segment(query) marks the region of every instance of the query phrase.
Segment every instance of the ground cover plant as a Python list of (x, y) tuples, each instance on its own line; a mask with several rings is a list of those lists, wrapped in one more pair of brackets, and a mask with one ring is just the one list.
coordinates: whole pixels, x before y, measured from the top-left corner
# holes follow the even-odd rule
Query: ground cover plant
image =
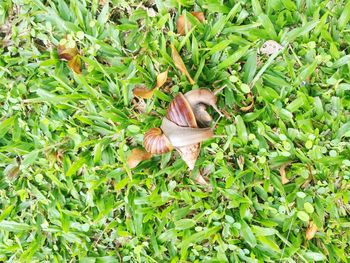
[[(333, 262), (348, 262), (349, 252), (350, 102), (350, 2), (325, 0), (251, 0), (169, 0), (163, 1), (87, 0), (4, 0), (0, 5), (0, 262)], [(191, 172), (176, 152), (153, 156), (143, 155), (144, 161), (136, 164), (126, 161), (138, 149), (142, 151), (144, 133), (151, 128), (159, 126), (170, 102), (180, 92), (184, 93), (199, 88), (205, 88), (217, 92), (217, 106), (224, 118), (211, 108), (210, 113), (217, 122), (214, 130), (215, 136), (203, 142), (195, 167)]]

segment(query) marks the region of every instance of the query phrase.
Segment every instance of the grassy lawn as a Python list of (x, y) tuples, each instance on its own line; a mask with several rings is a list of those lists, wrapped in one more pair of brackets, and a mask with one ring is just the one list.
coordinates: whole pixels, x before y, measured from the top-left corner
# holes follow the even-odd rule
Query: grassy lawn
[[(348, 262), (350, 250), (350, 1), (336, 0), (147, 0), (4, 0), (0, 5), (0, 262), (292, 262)], [(213, 118), (214, 136), (202, 142), (195, 168), (191, 171), (175, 150), (161, 155), (147, 156), (143, 150), (144, 134), (151, 128), (159, 127), (171, 101), (178, 95), (202, 87), (215, 93), (218, 111), (208, 106), (208, 111)], [(142, 162), (131, 166), (130, 159), (138, 157), (134, 149), (144, 154)]]

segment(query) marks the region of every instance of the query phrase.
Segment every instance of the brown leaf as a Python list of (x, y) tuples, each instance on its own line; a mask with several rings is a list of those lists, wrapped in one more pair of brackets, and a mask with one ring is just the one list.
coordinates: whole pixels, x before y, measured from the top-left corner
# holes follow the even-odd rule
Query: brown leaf
[(248, 98), (252, 101), (250, 105), (243, 107), (239, 108), (242, 110), (240, 111), (246, 112), (252, 109), (254, 105), (255, 101), (254, 103), (254, 99), (252, 95), (250, 94), (248, 94)]
[(164, 85), (164, 84), (167, 80), (168, 72), (168, 70), (167, 70), (163, 72), (158, 74), (157, 78), (157, 82), (155, 87), (153, 88), (159, 88)]
[(171, 44), (172, 53), (172, 57), (175, 65), (180, 71), (183, 74), (187, 77), (190, 83), (191, 84), (193, 85), (195, 83), (188, 72), (186, 67), (181, 57), (177, 51), (173, 44)]
[(72, 59), (68, 61), (68, 67), (72, 69), (75, 73), (80, 74), (82, 73), (81, 66), (81, 61), (79, 55), (77, 55), (72, 58)]
[(137, 148), (136, 148), (134, 149), (133, 149), (127, 159), (128, 166), (131, 168), (134, 168), (142, 161), (150, 159), (152, 156), (152, 154), (145, 151), (145, 150)]
[(311, 240), (315, 235), (317, 231), (317, 227), (311, 220), (308, 225), (308, 227), (306, 231), (306, 238), (307, 240)]
[(14, 166), (10, 168), (6, 171), (6, 174), (8, 178), (9, 179), (11, 180), (15, 178), (20, 172), (20, 166)]
[(135, 87), (133, 90), (133, 91), (134, 96), (141, 97), (139, 98), (149, 99), (153, 96), (154, 90), (155, 89), (148, 89), (147, 87), (143, 86), (138, 86), (140, 87)]
[(167, 80), (168, 70), (165, 70), (167, 71), (158, 74), (157, 78), (157, 82), (154, 88), (150, 89), (148, 89), (144, 86), (136, 87), (133, 89), (133, 92), (134, 96), (141, 97), (139, 98), (149, 99), (152, 97), (155, 90), (155, 89), (159, 88), (164, 85), (164, 84)]
[(191, 14), (195, 17), (201, 22), (203, 23), (205, 20), (204, 13), (202, 12), (191, 12)]
[[(180, 15), (176, 23), (177, 30), (178, 34), (182, 35), (182, 36), (186, 34), (191, 28), (191, 24), (187, 18), (186, 24), (185, 21), (185, 17), (184, 15)], [(204, 17), (204, 13), (202, 12), (191, 12), (192, 15), (197, 18), (200, 22), (204, 22), (205, 18)]]
[(70, 61), (71, 60), (78, 54), (78, 51), (76, 47), (72, 48), (66, 47), (66, 45), (58, 45), (57, 50), (58, 51), (58, 55), (59, 59), (64, 60)]
[(284, 184), (288, 183), (289, 181), (286, 176), (285, 168), (290, 164), (289, 162), (284, 164), (280, 167), (280, 169), (279, 170), (281, 178), (281, 183)]
[(240, 155), (237, 160), (237, 163), (241, 171), (242, 169), (243, 171), (245, 161), (244, 156)]

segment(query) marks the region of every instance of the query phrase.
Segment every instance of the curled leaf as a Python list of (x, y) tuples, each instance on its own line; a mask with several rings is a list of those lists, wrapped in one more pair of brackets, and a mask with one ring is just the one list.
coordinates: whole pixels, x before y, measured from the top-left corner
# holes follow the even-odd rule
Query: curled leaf
[(72, 59), (68, 61), (68, 67), (72, 69), (75, 73), (80, 74), (82, 73), (81, 66), (81, 61), (79, 55), (77, 55), (72, 58)]
[[(184, 15), (180, 15), (176, 23), (177, 30), (178, 34), (183, 35), (185, 35), (191, 28), (191, 24), (188, 20), (187, 18), (186, 20)], [(203, 12), (191, 12), (192, 15), (197, 18), (200, 22), (204, 22), (205, 19), (204, 14)]]
[(142, 98), (147, 99), (148, 99), (152, 97), (154, 92), (154, 89), (147, 89), (147, 87), (143, 86), (138, 86), (140, 87), (135, 87), (133, 90), (134, 97), (135, 96)]
[(81, 61), (79, 55), (78, 49), (77, 49), (74, 41), (65, 39), (62, 39), (59, 44), (57, 48), (58, 55), (59, 59), (68, 61), (68, 67), (72, 69), (75, 73), (80, 74), (82, 73), (81, 66)]
[(251, 101), (251, 104), (247, 106), (239, 108), (241, 109), (241, 111), (245, 112), (249, 111), (253, 108), (255, 101), (254, 103), (254, 99), (253, 97), (249, 92), (248, 97)]
[(269, 40), (265, 42), (260, 49), (260, 52), (263, 54), (269, 55), (269, 56), (273, 54), (278, 52), (279, 51), (283, 48), (280, 44), (273, 40)]
[(288, 183), (289, 181), (287, 177), (286, 178), (286, 173), (285, 169), (289, 164), (290, 163), (286, 163), (282, 165), (279, 170), (281, 178), (281, 183), (284, 184)]
[(179, 69), (181, 73), (185, 75), (188, 79), (190, 83), (191, 84), (193, 85), (195, 83), (188, 72), (186, 67), (181, 57), (177, 51), (173, 44), (171, 44), (172, 56), (175, 66)]
[(311, 240), (315, 235), (317, 231), (317, 227), (311, 220), (308, 225), (308, 227), (306, 231), (306, 238), (307, 240)]
[(127, 159), (128, 166), (131, 168), (134, 168), (142, 161), (150, 159), (152, 156), (152, 154), (147, 152), (146, 151), (141, 149), (136, 148), (134, 149), (133, 149)]
[(78, 51), (75, 45), (76, 44), (72, 45), (69, 41), (68, 43), (64, 38), (60, 45), (58, 45), (57, 50), (59, 59), (69, 61), (73, 59), (78, 53)]
[(141, 98), (148, 99), (152, 97), (155, 90), (155, 89), (159, 88), (164, 85), (164, 84), (167, 80), (168, 70), (158, 74), (157, 79), (157, 81), (155, 87), (151, 89), (147, 89), (145, 86), (137, 87), (134, 88), (133, 91), (134, 96), (140, 97)]

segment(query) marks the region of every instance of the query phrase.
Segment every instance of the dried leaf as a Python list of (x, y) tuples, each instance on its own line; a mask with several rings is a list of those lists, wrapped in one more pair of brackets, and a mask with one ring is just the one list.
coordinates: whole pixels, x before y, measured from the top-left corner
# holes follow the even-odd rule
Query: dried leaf
[(181, 57), (177, 51), (173, 44), (171, 44), (172, 53), (172, 57), (175, 65), (180, 71), (183, 74), (187, 77), (190, 83), (191, 84), (193, 85), (195, 83), (188, 72), (186, 67)]
[(279, 51), (283, 48), (280, 44), (273, 40), (269, 40), (265, 42), (260, 49), (260, 52), (263, 54), (269, 55), (269, 56), (273, 54), (278, 52)]
[(127, 159), (128, 166), (131, 168), (134, 168), (142, 161), (150, 159), (152, 156), (152, 154), (145, 151), (145, 150), (137, 148), (136, 148), (134, 149), (133, 149)]
[(191, 14), (195, 17), (201, 22), (203, 23), (205, 20), (204, 13), (202, 12), (191, 12)]
[(135, 87), (133, 90), (133, 91), (134, 96), (141, 97), (139, 98), (149, 99), (153, 96), (154, 90), (155, 89), (148, 89), (148, 88), (144, 86), (139, 86), (141, 87)]
[(248, 98), (252, 101), (250, 105), (243, 107), (239, 108), (241, 109), (241, 111), (245, 112), (249, 111), (253, 108), (255, 101), (254, 103), (254, 99), (252, 95), (250, 94), (248, 94)]
[(77, 55), (74, 57), (69, 61), (68, 62), (68, 67), (72, 69), (75, 73), (80, 74), (82, 73), (81, 66), (81, 61), (79, 55)]
[(167, 80), (168, 70), (165, 70), (167, 71), (158, 74), (157, 78), (157, 82), (154, 88), (150, 89), (147, 89), (145, 86), (137, 87), (134, 88), (133, 91), (134, 96), (141, 97), (139, 98), (149, 99), (152, 97), (155, 90), (155, 89), (159, 88), (165, 84)]
[(195, 179), (196, 182), (201, 185), (205, 186), (209, 186), (209, 184), (205, 179), (199, 172)]
[(9, 179), (11, 180), (15, 178), (20, 172), (20, 166), (19, 166), (15, 165), (17, 166), (12, 166), (8, 169), (6, 169), (6, 174), (8, 178)]
[[(177, 30), (178, 34), (182, 35), (182, 36), (186, 34), (191, 28), (191, 23), (187, 20), (185, 24), (185, 17), (184, 15), (180, 15), (176, 23)], [(203, 12), (191, 12), (192, 15), (197, 18), (200, 22), (204, 22), (205, 19), (204, 14)]]
[(167, 70), (163, 72), (159, 74), (158, 74), (157, 78), (157, 82), (155, 87), (153, 88), (159, 88), (164, 85), (164, 84), (167, 80), (168, 72), (168, 70)]
[(147, 108), (147, 106), (144, 100), (135, 98), (132, 101), (132, 103), (134, 107), (135, 110), (139, 113), (145, 113)]
[(308, 227), (306, 231), (306, 238), (307, 240), (311, 240), (315, 235), (317, 231), (317, 227), (311, 220), (308, 225)]
[(147, 15), (150, 17), (156, 17), (157, 16), (157, 12), (152, 8), (148, 8), (146, 9), (147, 11)]
[(241, 171), (242, 169), (243, 171), (245, 161), (244, 156), (240, 155), (237, 160), (237, 163)]
[(76, 47), (72, 48), (68, 47), (65, 45), (58, 45), (57, 49), (58, 53), (58, 55), (59, 59), (69, 61), (73, 59), (78, 53), (78, 51)]
[(281, 178), (281, 183), (284, 184), (288, 183), (289, 181), (286, 176), (285, 168), (289, 165), (289, 161), (288, 163), (283, 164), (280, 168), (279, 170)]

